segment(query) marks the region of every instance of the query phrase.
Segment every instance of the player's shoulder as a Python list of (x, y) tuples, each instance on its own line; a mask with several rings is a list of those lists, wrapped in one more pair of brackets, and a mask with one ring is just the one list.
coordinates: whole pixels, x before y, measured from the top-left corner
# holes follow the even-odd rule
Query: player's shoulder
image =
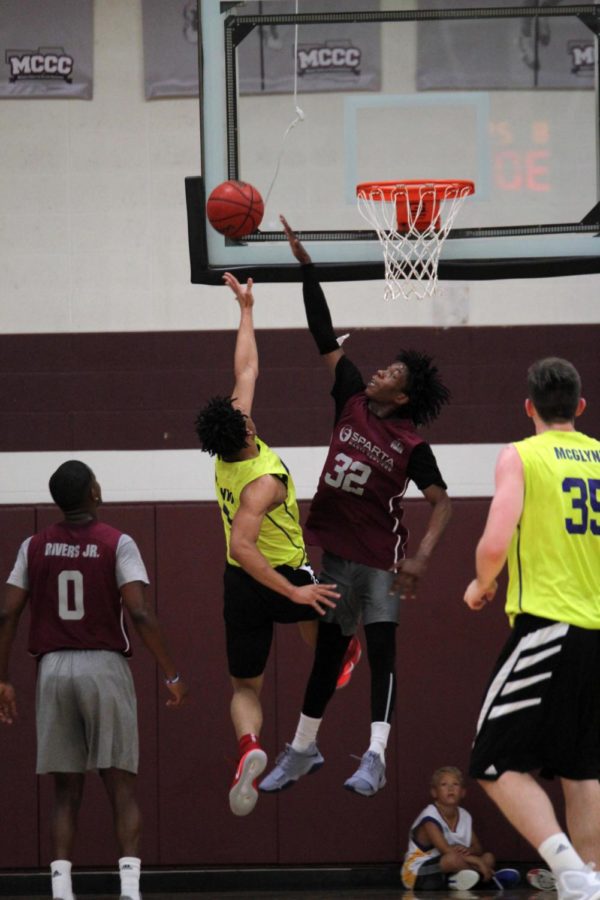
[(100, 522), (96, 521), (90, 525), (89, 529), (85, 535), (85, 538), (88, 542), (95, 541), (116, 550), (119, 544), (131, 539), (118, 528), (105, 522)]

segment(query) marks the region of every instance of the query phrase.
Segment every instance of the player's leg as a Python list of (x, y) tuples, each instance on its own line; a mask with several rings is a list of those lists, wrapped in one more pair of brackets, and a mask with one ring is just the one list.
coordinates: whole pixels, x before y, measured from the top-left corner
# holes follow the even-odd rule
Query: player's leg
[(141, 830), (141, 814), (135, 791), (137, 776), (133, 773), (114, 768), (98, 770), (111, 805), (116, 838), (121, 857), (139, 857)]
[(253, 810), (258, 798), (256, 779), (266, 767), (267, 757), (260, 745), (260, 735), (263, 719), (261, 699), (264, 672), (273, 638), (273, 618), (269, 611), (267, 591), (239, 567), (227, 566), (224, 579), (224, 610), (227, 662), (233, 690), (230, 705), (230, 713), (238, 744), (238, 760), (229, 793), (230, 808), (234, 815), (245, 816)]
[(260, 783), (259, 789), (264, 792), (276, 792), (291, 786), (303, 776), (314, 772), (321, 767), (324, 761), (316, 743), (319, 728), (326, 708), (335, 691), (342, 661), (351, 637), (343, 634), (339, 625), (321, 620), (319, 624), (317, 644), (312, 668), (307, 685), (302, 710), (294, 736), (291, 742), (280, 755), (274, 768)]
[(54, 800), (50, 826), (53, 856), (50, 870), (52, 882), (52, 896), (64, 900), (72, 900), (71, 866), (72, 850), (76, 832), (78, 813), (82, 797), (86, 767), (87, 749), (84, 723), (79, 713), (71, 672), (74, 651), (56, 651), (45, 655), (39, 664), (36, 691), (37, 774), (52, 773), (54, 781)]
[(77, 825), (78, 816), (83, 794), (85, 775), (81, 773), (53, 773), (54, 795), (51, 819), (51, 836), (54, 858), (64, 860), (71, 860)]
[(488, 795), (495, 803), (507, 819), (515, 828), (532, 846), (536, 848), (554, 834), (561, 831), (551, 801), (546, 793), (529, 773), (506, 771), (495, 781), (479, 780), (480, 784)]
[[(566, 797), (574, 781), (596, 780), (600, 764), (597, 692), (598, 670), (597, 633), (528, 615), (520, 615), (493, 671), (483, 703), (471, 757), (470, 775), (476, 778), (512, 824), (537, 850), (556, 877), (560, 900), (576, 897), (600, 899), (600, 876), (585, 869), (585, 861), (561, 828), (549, 797), (529, 772), (540, 770), (544, 774), (569, 775), (569, 782), (563, 781)], [(573, 788), (569, 797), (572, 806), (571, 817), (579, 817), (586, 792)], [(519, 703), (513, 705), (506, 698), (512, 698), (518, 690)]]
[[(263, 685), (264, 677), (262, 673), (254, 677), (231, 676), (233, 691), (230, 707), (232, 722), (238, 742), (238, 761), (229, 794), (230, 808), (234, 815), (243, 816), (249, 814), (253, 810), (258, 798), (256, 780), (266, 768), (267, 756), (260, 744), (260, 736), (263, 720), (262, 707), (260, 697)], [(243, 671), (242, 653), (232, 654), (233, 642), (228, 638), (228, 650), (230, 662), (230, 669), (240, 665), (239, 671)], [(271, 644), (270, 637), (267, 643)]]
[(394, 574), (366, 566), (355, 568), (355, 589), (360, 593), (366, 645), (371, 675), (371, 713), (370, 742), (357, 770), (344, 784), (347, 789), (368, 797), (372, 796), (385, 786), (385, 753), (390, 732), (392, 714), (394, 709), (396, 692), (395, 660), (396, 656), (396, 630), (399, 617), (399, 598), (397, 594), (390, 594)]
[(512, 825), (540, 854), (555, 873), (563, 870), (580, 869), (584, 868), (584, 862), (562, 830), (557, 819), (552, 803), (544, 790), (530, 774), (522, 772), (506, 771), (496, 780), (480, 780), (479, 782), (489, 796)]
[[(358, 636), (355, 632), (351, 638), (342, 659), (335, 689), (341, 689), (348, 685), (355, 669), (361, 659), (362, 649)], [(319, 582), (338, 584), (338, 579), (335, 573), (339, 574), (339, 563), (336, 557), (325, 554), (323, 569), (319, 577)], [(319, 623), (315, 620), (297, 623), (304, 641), (315, 650), (316, 648)]]
[(565, 798), (567, 826), (571, 840), (579, 855), (585, 863), (593, 863), (600, 871), (600, 784), (597, 779), (577, 781), (562, 778), (561, 782)]
[(53, 857), (51, 865), (52, 893), (53, 898), (61, 898), (61, 900), (73, 900), (71, 876), (71, 861), (79, 811), (83, 794), (85, 775), (81, 773), (53, 773), (54, 787), (54, 794), (50, 828)]
[(258, 736), (261, 730), (263, 722), (263, 716), (260, 698), (264, 681), (264, 674), (253, 678), (241, 678), (231, 677), (233, 692), (230, 705), (230, 713), (237, 739), (240, 741), (244, 735), (252, 734)]
[(98, 651), (79, 651), (74, 664), (78, 705), (85, 720), (87, 745), (87, 769), (98, 769), (112, 808), (114, 827), (120, 854), (119, 865), (121, 884), (121, 897), (125, 900), (139, 900), (141, 815), (135, 794), (135, 789), (139, 758), (139, 741), (137, 715), (137, 700), (129, 663), (119, 652)]
[(318, 630), (318, 622), (315, 620), (304, 621), (298, 622), (298, 627), (303, 640), (313, 651), (316, 647)]
[(115, 768), (99, 769), (99, 773), (110, 801), (116, 838), (119, 849), (119, 869), (121, 888), (121, 897), (125, 900), (140, 900), (139, 888), (141, 867), (140, 849), (142, 818), (135, 791), (137, 777), (134, 773)]

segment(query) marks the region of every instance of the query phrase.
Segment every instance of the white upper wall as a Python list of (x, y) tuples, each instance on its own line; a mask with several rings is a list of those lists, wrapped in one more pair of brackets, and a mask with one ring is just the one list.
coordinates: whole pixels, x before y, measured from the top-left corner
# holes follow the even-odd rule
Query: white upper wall
[[(148, 102), (144, 100), (141, 0), (95, 0), (94, 100), (0, 100), (1, 157), (0, 182), (0, 329), (3, 333), (183, 330), (235, 328), (237, 311), (221, 289), (189, 284), (184, 176), (200, 174), (198, 101), (194, 99), (171, 99)], [(327, 285), (334, 321), (341, 329), (371, 325), (472, 325), (580, 322), (597, 322), (597, 275), (555, 279), (494, 282), (444, 282), (441, 295), (433, 301), (384, 304), (381, 281)], [(269, 285), (257, 288), (257, 327), (305, 327), (299, 285)]]

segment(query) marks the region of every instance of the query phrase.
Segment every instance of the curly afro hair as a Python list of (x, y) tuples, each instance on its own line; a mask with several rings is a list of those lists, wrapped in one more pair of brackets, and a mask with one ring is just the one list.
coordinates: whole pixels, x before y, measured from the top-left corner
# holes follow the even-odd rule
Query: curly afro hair
[(401, 350), (395, 360), (404, 363), (408, 371), (408, 377), (405, 391), (409, 397), (409, 402), (404, 408), (405, 413), (411, 418), (415, 425), (422, 425), (431, 423), (437, 418), (443, 405), (450, 401), (450, 390), (442, 383), (437, 367), (433, 363), (433, 358), (424, 353), (413, 350)]
[(217, 455), (226, 459), (233, 456), (247, 446), (246, 417), (239, 409), (234, 408), (233, 403), (234, 398), (227, 396), (215, 396), (209, 400), (205, 407), (199, 412), (195, 421), (195, 430), (202, 446), (202, 450), (212, 456)]

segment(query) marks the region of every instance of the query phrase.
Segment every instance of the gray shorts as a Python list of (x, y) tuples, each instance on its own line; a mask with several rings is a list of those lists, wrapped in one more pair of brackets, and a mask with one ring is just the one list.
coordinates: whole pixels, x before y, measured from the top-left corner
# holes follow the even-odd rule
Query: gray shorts
[(51, 772), (70, 773), (84, 773), (88, 770), (114, 768), (137, 773), (139, 749), (138, 744), (137, 709), (135, 690), (128, 662), (120, 653), (103, 650), (58, 650), (43, 656), (39, 665), (36, 696), (37, 756), (37, 775)]
[(366, 625), (382, 622), (393, 622), (397, 624), (399, 620), (400, 597), (397, 593), (390, 595), (390, 590), (395, 574), (391, 572), (344, 560), (338, 556), (325, 552), (323, 555), (319, 582), (336, 584), (341, 597), (337, 600), (335, 609), (329, 609), (322, 619), (339, 625), (344, 635), (353, 635), (361, 622)]

